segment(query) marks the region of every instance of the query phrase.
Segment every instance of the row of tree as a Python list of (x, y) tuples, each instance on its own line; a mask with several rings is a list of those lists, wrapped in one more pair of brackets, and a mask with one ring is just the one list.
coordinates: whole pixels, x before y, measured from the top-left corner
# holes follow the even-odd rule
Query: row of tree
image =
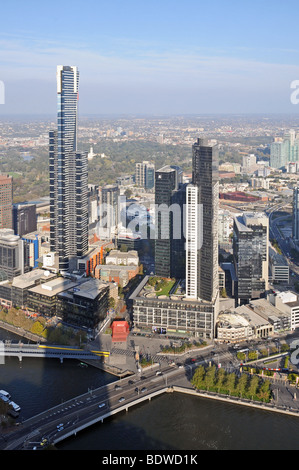
[(45, 317), (41, 316), (30, 318), (23, 310), (11, 307), (10, 309), (4, 308), (0, 308), (0, 321), (23, 329), (26, 331), (44, 338), (50, 343), (81, 346), (82, 343), (86, 342), (86, 333), (83, 331), (75, 331), (71, 328), (64, 326), (61, 322), (54, 326), (47, 324), (47, 320)]
[(256, 375), (250, 376), (246, 374), (242, 374), (239, 376), (234, 373), (227, 373), (224, 369), (213, 366), (206, 368), (203, 366), (199, 366), (196, 370), (191, 380), (192, 385), (198, 390), (204, 390), (237, 397), (258, 401), (269, 402), (271, 398), (270, 382), (262, 379)]

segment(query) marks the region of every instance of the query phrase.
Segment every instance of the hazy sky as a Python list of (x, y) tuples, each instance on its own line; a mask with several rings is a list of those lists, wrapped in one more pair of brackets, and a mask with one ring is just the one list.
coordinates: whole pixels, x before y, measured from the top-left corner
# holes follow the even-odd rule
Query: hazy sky
[(56, 115), (56, 65), (78, 65), (80, 73), (80, 114), (136, 113), (141, 114), (264, 113), (299, 112), (299, 106), (290, 104), (291, 82), (299, 79), (299, 52), (298, 3), (294, 0), (204, 0), (115, 0), (111, 2), (100, 0), (53, 0), (46, 2), (31, 0), (17, 0), (10, 2), (1, 2), (0, 55), (0, 80), (5, 84), (5, 104), (0, 104), (0, 116), (10, 113), (43, 113)]

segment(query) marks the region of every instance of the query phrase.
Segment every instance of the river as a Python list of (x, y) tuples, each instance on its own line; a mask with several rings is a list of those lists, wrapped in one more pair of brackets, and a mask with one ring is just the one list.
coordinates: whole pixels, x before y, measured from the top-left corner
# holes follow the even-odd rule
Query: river
[[(298, 450), (299, 418), (287, 416), (195, 397), (175, 393), (165, 395), (130, 409), (129, 413), (122, 413), (79, 433), (75, 436), (58, 444), (58, 450), (123, 450), (127, 451), (142, 450), (175, 450), (179, 451), (190, 450), (196, 451), (205, 450)], [(93, 367), (81, 368), (76, 360), (64, 360), (62, 365), (59, 360), (26, 358), (20, 363), (17, 358), (5, 358), (5, 363), (0, 365), (0, 388), (10, 392), (14, 401), (20, 405), (22, 409), (19, 419), (25, 419), (81, 393), (117, 380), (116, 378)], [(16, 342), (19, 338), (0, 329), (0, 341), (9, 338)]]

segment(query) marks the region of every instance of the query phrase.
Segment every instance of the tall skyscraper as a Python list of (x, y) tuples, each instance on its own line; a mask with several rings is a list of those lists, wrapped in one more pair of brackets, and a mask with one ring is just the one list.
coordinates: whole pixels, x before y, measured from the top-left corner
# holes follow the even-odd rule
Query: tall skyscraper
[(11, 176), (5, 175), (0, 175), (0, 229), (9, 228), (9, 229), (13, 228), (13, 215), (12, 211), (13, 207), (13, 181)]
[(184, 273), (184, 266), (182, 267), (181, 256), (184, 250), (183, 237), (183, 214), (184, 194), (184, 189), (182, 185), (182, 171), (180, 167), (167, 165), (155, 172), (155, 204), (156, 208), (155, 219), (156, 234), (155, 235), (155, 275), (167, 278), (176, 277), (182, 277)]
[(269, 251), (268, 247), (269, 233), (269, 225), (268, 218), (265, 214), (259, 213), (251, 213), (247, 212), (240, 216), (236, 216), (234, 219), (233, 244), (233, 251), (235, 268), (237, 276), (237, 298), (239, 303), (261, 297), (268, 288)]
[(219, 194), (218, 165), (218, 145), (210, 144), (204, 139), (199, 139), (192, 147), (192, 183), (187, 186), (186, 203), (186, 298), (191, 299), (200, 299), (210, 302), (214, 302), (218, 294), (219, 289), (218, 270), (218, 218)]
[(57, 252), (59, 259), (59, 271), (66, 271), (76, 269), (76, 259), (86, 254), (88, 247), (88, 166), (87, 153), (77, 153), (77, 121), (79, 73), (76, 66), (57, 66), (57, 130), (49, 132), (49, 161), (50, 183), (50, 241), (51, 251)]

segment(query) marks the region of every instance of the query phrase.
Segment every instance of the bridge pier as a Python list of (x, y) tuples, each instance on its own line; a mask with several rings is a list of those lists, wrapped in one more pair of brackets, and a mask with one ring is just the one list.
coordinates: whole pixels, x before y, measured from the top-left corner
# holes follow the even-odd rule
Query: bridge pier
[(19, 361), (20, 362), (22, 362), (22, 354), (20, 354), (18, 355)]
[(60, 360), (61, 365), (63, 362), (63, 356), (59, 356), (61, 357), (59, 358)]

